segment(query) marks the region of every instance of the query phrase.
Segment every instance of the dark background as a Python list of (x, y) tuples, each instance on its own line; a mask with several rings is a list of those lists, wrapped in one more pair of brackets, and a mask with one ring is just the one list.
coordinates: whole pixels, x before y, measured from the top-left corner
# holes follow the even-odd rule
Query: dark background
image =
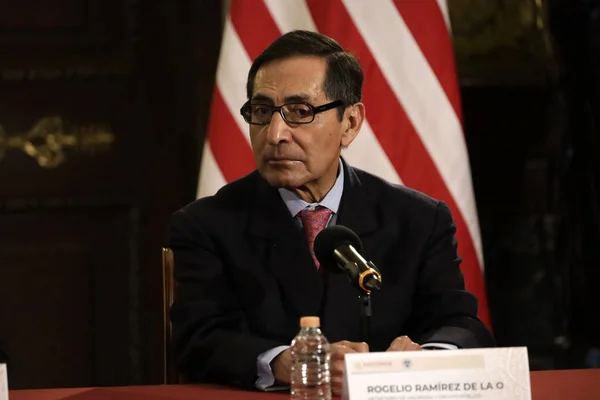
[[(219, 0), (19, 0), (0, 3), (0, 248), (0, 337), (8, 344), (11, 357), (9, 384), (11, 389), (160, 383), (162, 378), (161, 249), (164, 244), (168, 215), (195, 197), (200, 158), (220, 45), (222, 6)], [(500, 346), (528, 345), (532, 369), (578, 368), (593, 366), (589, 350), (600, 346), (600, 232), (598, 201), (600, 46), (600, 2), (587, 0), (546, 0), (543, 30), (539, 33), (547, 45), (540, 55), (522, 42), (506, 53), (496, 53), (505, 69), (497, 72), (476, 60), (466, 32), (461, 36), (461, 16), (455, 13), (457, 60), (462, 92), (464, 121), (483, 240), (490, 307), (496, 336)], [(27, 154), (18, 140), (26, 136), (43, 155)], [(55, 139), (65, 143), (62, 161), (50, 143)], [(60, 116), (62, 129), (42, 118)], [(520, 51), (525, 57), (511, 57)]]

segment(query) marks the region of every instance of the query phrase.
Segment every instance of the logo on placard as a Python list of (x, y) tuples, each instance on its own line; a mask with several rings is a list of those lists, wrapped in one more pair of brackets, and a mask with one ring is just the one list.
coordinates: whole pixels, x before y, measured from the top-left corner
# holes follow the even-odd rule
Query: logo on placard
[(353, 364), (354, 368), (354, 369), (359, 370), (368, 369), (366, 370), (372, 369), (391, 368), (393, 365), (392, 361), (376, 360), (372, 360), (374, 361), (358, 361)]
[(409, 369), (412, 365), (412, 361), (409, 359), (407, 359), (403, 361), (403, 363), (405, 367), (405, 368)]

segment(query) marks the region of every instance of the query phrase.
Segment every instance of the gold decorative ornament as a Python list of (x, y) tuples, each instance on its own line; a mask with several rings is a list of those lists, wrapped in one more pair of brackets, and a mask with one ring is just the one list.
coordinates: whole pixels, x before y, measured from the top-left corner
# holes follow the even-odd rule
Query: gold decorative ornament
[(537, 81), (544, 78), (545, 73), (551, 72), (552, 49), (546, 21), (547, 13), (544, 0), (448, 0), (454, 47), (459, 75), (463, 81)]
[(58, 116), (49, 116), (41, 119), (27, 132), (9, 135), (0, 124), (0, 161), (4, 158), (8, 150), (18, 149), (35, 159), (42, 168), (54, 168), (66, 161), (66, 151), (70, 149), (77, 152), (93, 155), (97, 152), (107, 150), (115, 140), (115, 136), (108, 128), (101, 125), (91, 125), (83, 127), (69, 126)]

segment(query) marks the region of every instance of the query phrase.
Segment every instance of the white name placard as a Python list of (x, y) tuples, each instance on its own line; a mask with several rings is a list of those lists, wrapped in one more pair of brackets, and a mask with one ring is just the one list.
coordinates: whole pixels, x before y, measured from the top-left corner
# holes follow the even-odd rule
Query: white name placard
[(531, 400), (528, 354), (525, 347), (507, 348), (416, 351), (408, 352), (355, 353), (345, 355), (345, 378), (343, 392), (343, 400), (413, 400), (489, 399)]
[(7, 371), (6, 364), (0, 364), (0, 400), (8, 400), (8, 390)]

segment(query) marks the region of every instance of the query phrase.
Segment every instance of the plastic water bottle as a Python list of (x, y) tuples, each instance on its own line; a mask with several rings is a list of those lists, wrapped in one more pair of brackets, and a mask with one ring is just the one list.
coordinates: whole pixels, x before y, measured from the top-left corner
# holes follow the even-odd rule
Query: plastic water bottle
[(291, 346), (292, 365), (291, 372), (291, 400), (331, 400), (331, 395), (330, 366), (331, 366), (331, 350), (329, 342), (322, 333), (320, 329), (320, 321), (319, 317), (302, 317), (300, 321), (300, 331), (293, 340)]

